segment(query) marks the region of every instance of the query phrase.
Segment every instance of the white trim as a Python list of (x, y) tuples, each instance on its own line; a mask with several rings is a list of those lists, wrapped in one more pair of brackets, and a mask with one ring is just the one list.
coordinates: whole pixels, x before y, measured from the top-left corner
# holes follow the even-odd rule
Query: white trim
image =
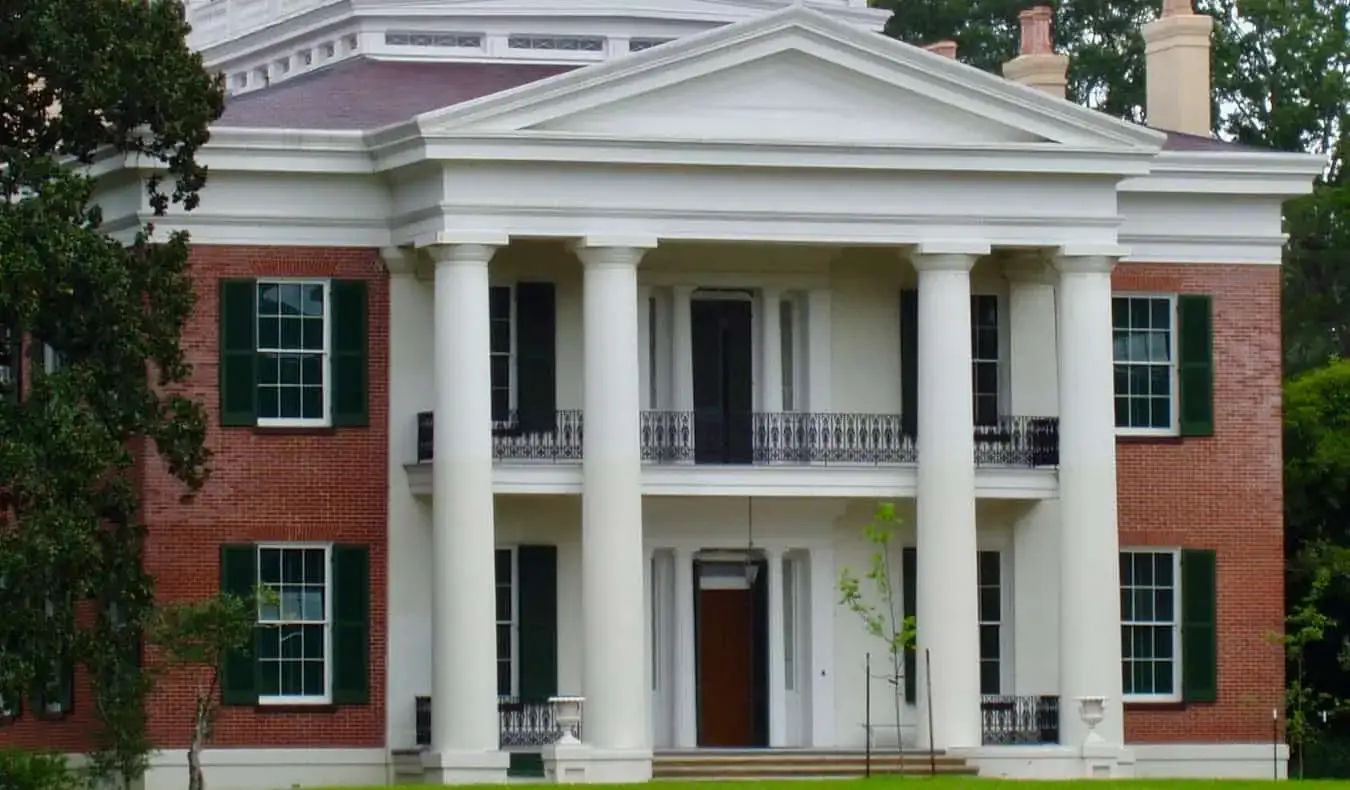
[[(1169, 694), (1123, 694), (1122, 701), (1128, 704), (1174, 704), (1183, 700), (1184, 691), (1182, 687), (1184, 658), (1182, 654), (1181, 625), (1182, 601), (1183, 595), (1181, 571), (1181, 551), (1180, 547), (1122, 546), (1119, 555), (1150, 554), (1157, 555), (1168, 554), (1172, 555), (1173, 577), (1173, 609), (1171, 621), (1173, 650), (1171, 659), (1173, 674), (1173, 692)], [(1130, 624), (1144, 626), (1144, 621), (1122, 621), (1122, 628), (1134, 627)], [(1122, 644), (1122, 655), (1120, 659), (1123, 666), (1126, 645)], [(1123, 591), (1124, 585), (1123, 579), (1121, 585)]]
[[(261, 277), (254, 279), (252, 296), (253, 310), (254, 353), (260, 358), (265, 354), (307, 356), (319, 353), (321, 357), (320, 372), (322, 383), (322, 416), (317, 418), (256, 418), (256, 427), (269, 428), (301, 428), (328, 427), (332, 425), (332, 330), (333, 324), (331, 290), (332, 279), (311, 277)], [(285, 349), (280, 346), (270, 349), (263, 349), (260, 342), (259, 290), (264, 285), (318, 285), (322, 288), (323, 300), (323, 349), (319, 352), (303, 348), (293, 349)], [(279, 340), (281, 322), (294, 316), (277, 315)], [(256, 380), (253, 385), (256, 399), (260, 385)], [(313, 319), (301, 317), (301, 322)]]
[[(269, 541), (254, 543), (255, 584), (263, 588), (261, 557), (264, 550), (276, 550), (282, 553), (282, 562), (287, 551), (323, 550), (324, 554), (323, 566), (324, 570), (324, 693), (320, 695), (292, 696), (284, 695), (258, 695), (258, 705), (329, 705), (332, 700), (333, 667), (332, 642), (333, 611), (332, 611), (335, 582), (333, 571), (333, 543), (312, 541), (280, 542)], [(314, 625), (312, 621), (282, 619), (281, 614), (281, 605), (278, 601), (278, 619), (274, 621), (263, 621), (258, 615), (257, 622), (261, 625), (278, 628), (288, 624)], [(254, 656), (252, 660), (255, 666), (263, 660), (260, 656)], [(278, 664), (286, 660), (279, 656)]]
[[(1179, 331), (1178, 294), (1157, 292), (1112, 291), (1112, 298), (1151, 300), (1167, 300), (1169, 304), (1169, 327), (1168, 331), (1169, 359), (1167, 366), (1169, 373), (1169, 416), (1172, 423), (1167, 428), (1115, 426), (1115, 434), (1120, 437), (1176, 437), (1180, 435), (1180, 410), (1181, 406), (1179, 383)], [(1115, 365), (1122, 364), (1129, 366), (1160, 366), (1153, 363), (1139, 363), (1119, 362), (1115, 359), (1113, 350), (1113, 374)]]

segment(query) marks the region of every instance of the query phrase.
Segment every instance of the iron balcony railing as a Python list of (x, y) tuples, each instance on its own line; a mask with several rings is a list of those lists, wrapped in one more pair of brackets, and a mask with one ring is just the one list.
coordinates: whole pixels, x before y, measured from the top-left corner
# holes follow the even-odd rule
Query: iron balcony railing
[[(525, 701), (512, 697), (499, 698), (498, 710), (500, 746), (503, 750), (526, 751), (536, 751), (557, 741), (562, 735), (562, 729), (557, 722), (555, 706), (547, 701)], [(432, 733), (431, 697), (418, 695), (415, 699), (415, 737), (418, 746), (430, 746)], [(580, 724), (575, 735), (580, 738)]]
[(984, 745), (1034, 745), (1055, 744), (1059, 743), (1059, 698), (1055, 696), (1015, 696), (997, 695), (983, 697), (981, 703), (982, 725), (982, 741)]
[[(917, 442), (900, 415), (845, 413), (757, 413), (708, 415), (690, 411), (648, 410), (640, 414), (640, 447), (642, 462), (654, 464), (799, 465), (892, 465), (916, 463), (918, 459)], [(1057, 418), (1008, 416), (974, 428), (974, 462), (981, 466), (1057, 467), (1059, 446)], [(523, 431), (513, 413), (509, 421), (493, 423), (493, 453), (496, 461), (574, 463), (582, 461), (583, 413), (579, 410), (556, 411), (553, 430)], [(434, 450), (434, 421), (432, 412), (421, 412), (417, 419), (417, 462), (431, 462)]]

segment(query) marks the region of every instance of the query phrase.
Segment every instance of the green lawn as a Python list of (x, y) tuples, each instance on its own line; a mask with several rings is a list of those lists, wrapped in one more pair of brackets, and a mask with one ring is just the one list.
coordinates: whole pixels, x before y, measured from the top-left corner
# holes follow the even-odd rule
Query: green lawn
[[(816, 779), (697, 781), (659, 780), (655, 783), (665, 790), (684, 788), (691, 790), (744, 790), (748, 786), (774, 788), (778, 790), (805, 790), (804, 786), (821, 786), (821, 790), (901, 790), (906, 786), (918, 790), (916, 786), (939, 785), (945, 789), (977, 784), (979, 790), (1076, 790), (1080, 788), (1099, 788), (1103, 783), (1129, 790), (1205, 790), (1212, 787), (1216, 790), (1271, 790), (1272, 780), (1086, 780), (1007, 780), (966, 777), (878, 777), (870, 779)], [(1350, 781), (1304, 780), (1297, 783), (1300, 787), (1311, 786), (1308, 790), (1350, 790)], [(441, 786), (398, 785), (407, 790), (441, 790)], [(645, 785), (613, 785), (617, 787), (641, 788)], [(378, 790), (373, 787), (359, 790)]]

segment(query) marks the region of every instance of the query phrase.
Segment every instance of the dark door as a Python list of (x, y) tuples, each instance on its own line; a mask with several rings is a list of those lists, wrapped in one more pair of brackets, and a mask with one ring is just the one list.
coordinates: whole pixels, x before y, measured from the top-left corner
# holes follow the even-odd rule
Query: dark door
[(699, 590), (699, 653), (698, 662), (699, 684), (699, 745), (703, 747), (745, 747), (752, 745), (754, 733), (754, 666), (751, 634), (752, 598), (750, 589)]
[(752, 399), (751, 302), (739, 299), (717, 300), (698, 299), (691, 302), (691, 312), (695, 449), (695, 463), (733, 463), (746, 464), (752, 462)]

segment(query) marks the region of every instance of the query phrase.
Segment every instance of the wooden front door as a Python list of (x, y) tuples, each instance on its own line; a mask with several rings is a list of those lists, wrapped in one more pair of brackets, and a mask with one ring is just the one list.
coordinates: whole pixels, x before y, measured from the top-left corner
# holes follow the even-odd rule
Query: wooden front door
[(748, 589), (706, 589), (699, 591), (699, 745), (705, 747), (744, 747), (754, 744), (754, 674), (752, 642), (752, 592)]

